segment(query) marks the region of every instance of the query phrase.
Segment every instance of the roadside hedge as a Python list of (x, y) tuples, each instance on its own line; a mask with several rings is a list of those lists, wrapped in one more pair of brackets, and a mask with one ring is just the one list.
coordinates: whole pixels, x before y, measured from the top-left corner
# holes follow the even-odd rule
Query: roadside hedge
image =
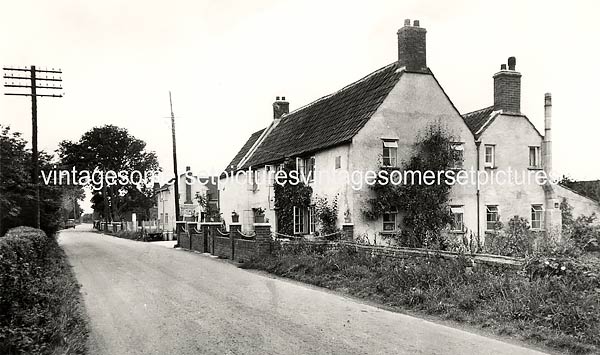
[(18, 227), (10, 230), (0, 239), (0, 354), (84, 354), (86, 350), (87, 324), (78, 285), (65, 256), (54, 237), (48, 237), (43, 231), (29, 227)]

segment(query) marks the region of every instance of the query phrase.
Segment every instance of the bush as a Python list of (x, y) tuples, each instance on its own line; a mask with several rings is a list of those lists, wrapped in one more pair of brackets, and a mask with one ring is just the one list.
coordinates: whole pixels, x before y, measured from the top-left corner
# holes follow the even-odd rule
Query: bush
[(48, 237), (42, 231), (27, 227), (20, 227), (9, 230), (4, 237), (0, 238), (0, 354), (85, 354), (87, 329), (78, 286), (63, 252), (54, 238)]

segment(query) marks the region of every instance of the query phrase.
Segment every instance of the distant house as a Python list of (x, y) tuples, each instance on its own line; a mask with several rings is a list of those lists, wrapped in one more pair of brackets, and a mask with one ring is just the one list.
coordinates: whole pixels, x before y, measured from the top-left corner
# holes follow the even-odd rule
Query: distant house
[[(207, 199), (207, 204), (217, 209), (219, 208), (219, 193), (215, 178), (205, 177), (199, 177), (192, 174), (189, 165), (184, 174), (179, 175), (179, 198), (180, 220), (189, 222), (198, 221), (203, 221), (206, 209), (199, 205), (196, 195), (199, 194)], [(168, 183), (156, 189), (157, 219), (160, 227), (166, 231), (173, 231), (175, 227), (175, 210), (174, 187), (174, 179), (171, 179)]]
[[(414, 144), (421, 133), (430, 125), (442, 125), (454, 138), (453, 146), (459, 159), (454, 167), (459, 170), (496, 171), (510, 168), (522, 172), (542, 170), (551, 171), (551, 150), (550, 127), (551, 97), (547, 95), (546, 140), (520, 111), (520, 73), (515, 71), (516, 60), (512, 57), (494, 76), (494, 105), (487, 108), (463, 115), (459, 113), (426, 63), (426, 31), (416, 20), (412, 25), (408, 19), (398, 33), (398, 59), (337, 91), (291, 112), (285, 97), (277, 97), (273, 105), (273, 118), (267, 127), (253, 133), (230, 162), (220, 180), (221, 210), (227, 223), (232, 223), (232, 215), (239, 215), (243, 230), (250, 230), (258, 211), (264, 211), (265, 216), (276, 228), (278, 215), (274, 207), (273, 180), (255, 180), (265, 172), (278, 169), (285, 159), (296, 161), (296, 169), (316, 176), (309, 183), (313, 190), (313, 197), (338, 198), (338, 225), (348, 221), (354, 225), (354, 235), (368, 235), (379, 240), (402, 229), (402, 215), (397, 211), (388, 211), (374, 221), (365, 217), (363, 212), (366, 202), (374, 196), (368, 185), (356, 190), (346, 176), (355, 172), (377, 171), (381, 166), (398, 167), (412, 156)], [(528, 218), (533, 229), (544, 230), (561, 226), (559, 204), (562, 190), (549, 184), (501, 187), (472, 184), (456, 185), (452, 188), (449, 202), (455, 220), (449, 231), (459, 234), (469, 231), (481, 236), (498, 220), (505, 221), (515, 215)], [(313, 208), (294, 208), (294, 234), (313, 235), (318, 227)], [(232, 174), (250, 169), (255, 172), (240, 184), (239, 175), (234, 179)], [(325, 173), (327, 180), (318, 179), (319, 173)]]

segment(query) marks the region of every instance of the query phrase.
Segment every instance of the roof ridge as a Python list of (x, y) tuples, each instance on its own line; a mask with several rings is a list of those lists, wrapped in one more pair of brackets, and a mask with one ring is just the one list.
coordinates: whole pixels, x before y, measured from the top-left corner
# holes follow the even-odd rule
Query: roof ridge
[(290, 112), (282, 116), (282, 118), (293, 114), (311, 106), (323, 100), (334, 96), (366, 80), (372, 76), (392, 66), (397, 64), (397, 60), (393, 62), (378, 69), (349, 84), (338, 90), (334, 92), (321, 97), (313, 101)]

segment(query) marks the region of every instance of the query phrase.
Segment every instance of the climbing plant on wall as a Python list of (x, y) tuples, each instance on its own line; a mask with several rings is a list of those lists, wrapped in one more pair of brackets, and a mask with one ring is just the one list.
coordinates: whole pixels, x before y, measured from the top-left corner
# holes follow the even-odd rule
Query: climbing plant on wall
[[(448, 205), (449, 194), (452, 186), (443, 179), (438, 183), (428, 185), (417, 181), (413, 184), (409, 181), (404, 181), (400, 184), (385, 183), (378, 173), (378, 182), (370, 187), (374, 194), (374, 198), (369, 199), (366, 207), (362, 212), (367, 219), (375, 220), (381, 217), (384, 212), (397, 211), (402, 215), (402, 232), (394, 236), (399, 244), (414, 247), (428, 247), (444, 249), (446, 242), (441, 232), (445, 228), (453, 221)], [(449, 133), (439, 125), (435, 124), (426, 128), (424, 132), (419, 136), (414, 144), (414, 154), (409, 160), (403, 163), (400, 172), (405, 171), (420, 172), (433, 171), (437, 177), (439, 172), (449, 171), (454, 165), (457, 155), (456, 150), (452, 148), (455, 141)], [(387, 171), (389, 177), (395, 168), (381, 167)]]
[[(327, 197), (317, 197), (315, 204), (315, 211), (316, 217), (319, 222), (320, 228), (320, 232), (323, 236), (327, 236), (332, 234), (338, 231), (337, 225), (338, 207), (338, 199), (337, 194), (330, 203)], [(331, 239), (336, 239), (338, 236), (331, 236)]]
[(293, 160), (286, 159), (283, 165), (283, 172), (280, 176), (275, 175), (274, 189), (275, 201), (274, 205), (276, 210), (277, 220), (277, 229), (280, 234), (293, 235), (294, 231), (293, 227), (294, 219), (293, 207), (306, 208), (310, 206), (312, 193), (312, 188), (293, 176), (298, 176), (295, 171), (296, 167)]

